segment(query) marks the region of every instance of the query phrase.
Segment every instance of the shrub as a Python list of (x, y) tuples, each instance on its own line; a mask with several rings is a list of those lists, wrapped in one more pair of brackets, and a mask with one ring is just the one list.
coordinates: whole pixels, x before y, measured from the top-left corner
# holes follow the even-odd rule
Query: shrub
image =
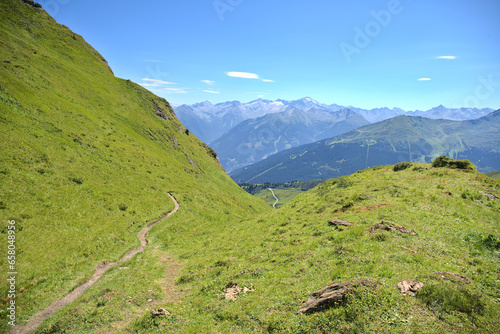
[(469, 170), (474, 170), (477, 168), (468, 160), (458, 160), (454, 162), (456, 163), (455, 164), (456, 168), (460, 169)]
[(82, 184), (84, 182), (83, 178), (71, 178), (70, 180), (75, 183), (78, 184)]
[(432, 162), (432, 167), (449, 167), (451, 161), (453, 161), (455, 160), (444, 155), (443, 155), (438, 157), (433, 161)]
[(443, 167), (455, 169), (471, 170), (475, 170), (477, 168), (468, 160), (455, 160), (444, 155), (438, 157), (433, 161), (432, 162), (432, 167)]
[(404, 170), (411, 167), (413, 164), (410, 162), (398, 162), (394, 167), (393, 169), (395, 172), (399, 171)]
[(128, 207), (126, 204), (122, 203), (120, 204), (119, 205), (119, 210), (122, 211), (126, 211)]
[(339, 188), (347, 188), (353, 185), (353, 182), (350, 180), (344, 177), (338, 177), (333, 180), (333, 184), (334, 184)]

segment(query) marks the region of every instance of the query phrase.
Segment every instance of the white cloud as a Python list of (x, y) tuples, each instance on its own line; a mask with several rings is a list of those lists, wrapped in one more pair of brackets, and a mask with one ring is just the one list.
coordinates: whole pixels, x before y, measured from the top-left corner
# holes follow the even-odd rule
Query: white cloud
[(176, 83), (159, 80), (155, 79), (147, 78), (143, 78), (140, 80), (146, 81), (151, 83), (149, 84), (140, 84), (143, 85), (169, 85), (176, 84)]
[(160, 84), (146, 83), (140, 83), (138, 84), (144, 87), (157, 87), (161, 86)]
[(439, 56), (434, 58), (439, 59), (443, 59), (452, 60), (458, 58), (455, 56)]
[(276, 82), (274, 80), (266, 79), (262, 79), (263, 82)]
[(216, 82), (211, 80), (201, 80), (201, 82), (211, 86), (216, 84)]
[(430, 81), (433, 79), (429, 78), (420, 78), (416, 80), (420, 81)]
[(227, 72), (226, 74), (231, 77), (243, 78), (248, 79), (260, 79), (259, 76), (259, 75), (253, 73), (243, 72)]
[(218, 91), (207, 90), (203, 90), (203, 92), (214, 94), (220, 94), (220, 92)]

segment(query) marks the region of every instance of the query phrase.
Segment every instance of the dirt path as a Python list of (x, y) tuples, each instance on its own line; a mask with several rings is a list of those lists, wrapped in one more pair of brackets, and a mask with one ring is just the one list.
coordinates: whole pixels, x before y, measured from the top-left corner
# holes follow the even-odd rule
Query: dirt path
[(274, 191), (270, 188), (267, 189), (269, 190), (273, 193), (272, 194), (276, 200), (276, 202), (272, 205), (274, 209), (279, 200), (277, 196), (275, 195)]
[(166, 215), (151, 223), (136, 234), (141, 244), (140, 246), (127, 252), (118, 262), (112, 263), (107, 262), (101, 263), (95, 266), (96, 271), (91, 278), (86, 281), (62, 298), (53, 302), (47, 307), (36, 314), (24, 325), (18, 325), (6, 334), (31, 334), (47, 319), (54, 313), (75, 300), (96, 283), (108, 270), (125, 261), (129, 260), (137, 254), (144, 250), (148, 242), (146, 238), (147, 234), (152, 228), (156, 224), (166, 219), (179, 210), (179, 204), (175, 198), (169, 193), (168, 193), (175, 205), (174, 209)]

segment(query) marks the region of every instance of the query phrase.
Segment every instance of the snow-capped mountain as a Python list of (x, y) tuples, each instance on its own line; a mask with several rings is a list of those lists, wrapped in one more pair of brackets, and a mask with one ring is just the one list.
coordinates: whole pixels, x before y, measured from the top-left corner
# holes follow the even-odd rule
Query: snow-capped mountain
[(207, 101), (191, 105), (185, 105), (173, 106), (177, 116), (186, 127), (203, 141), (207, 143), (211, 143), (228, 131), (243, 121), (289, 110), (294, 108), (301, 111), (318, 110), (336, 111), (348, 108), (365, 118), (369, 123), (376, 123), (399, 115), (418, 116), (435, 119), (466, 120), (480, 118), (494, 111), (490, 108), (447, 108), (441, 105), (426, 111), (408, 111), (398, 108), (389, 108), (385, 107), (372, 109), (364, 109), (351, 106), (347, 107), (335, 104), (323, 104), (309, 97), (291, 101), (281, 100), (272, 101), (260, 99), (245, 103), (235, 101), (213, 104)]

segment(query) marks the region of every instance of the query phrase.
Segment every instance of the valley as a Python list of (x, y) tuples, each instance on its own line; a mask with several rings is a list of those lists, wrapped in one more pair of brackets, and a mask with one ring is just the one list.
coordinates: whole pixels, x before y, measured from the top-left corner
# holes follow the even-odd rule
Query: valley
[[(500, 168), (499, 112), (489, 108), (446, 108), (441, 106), (425, 111), (404, 111), (398, 108), (367, 109), (321, 103), (311, 98), (198, 103), (174, 105), (153, 92), (161, 84), (174, 94), (188, 94), (189, 89), (176, 82), (145, 77), (142, 85), (117, 76), (128, 55), (115, 68), (81, 36), (49, 14), (50, 8), (27, 0), (0, 0), (0, 233), (3, 250), (0, 259), (0, 333), (334, 333), (496, 333), (500, 327), (500, 183), (497, 172)], [(268, 77), (247, 72), (225, 72), (230, 79), (252, 80), (255, 85), (276, 83)], [(218, 94), (216, 81), (196, 78), (197, 84), (208, 94)], [(175, 53), (188, 56), (173, 42), (170, 71), (177, 74)], [(226, 17), (229, 25), (252, 3), (246, 3)], [(175, 3), (192, 15), (198, 15), (192, 6)], [(174, 41), (179, 30), (161, 31)], [(146, 6), (132, 10), (154, 15)], [(148, 53), (147, 63), (160, 63)], [(66, 11), (80, 4), (68, 1)], [(98, 9), (89, 5), (85, 13)], [(194, 73), (202, 69), (191, 64)]]

